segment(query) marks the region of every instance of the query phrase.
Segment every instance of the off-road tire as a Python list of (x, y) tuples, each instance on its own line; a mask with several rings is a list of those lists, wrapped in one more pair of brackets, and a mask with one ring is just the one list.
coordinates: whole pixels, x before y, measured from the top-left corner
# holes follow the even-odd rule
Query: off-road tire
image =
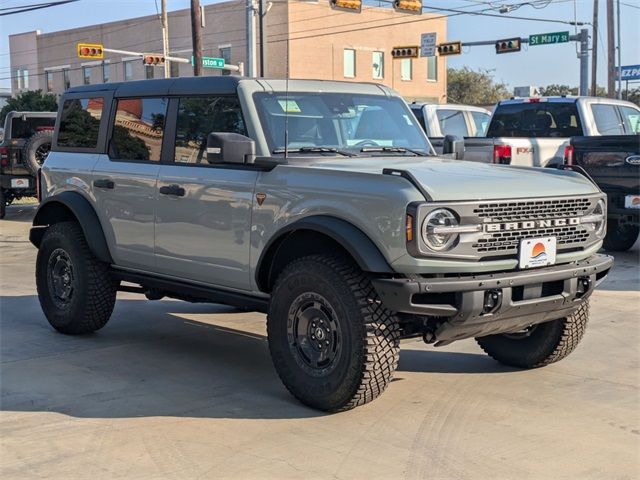
[(6, 215), (6, 207), (7, 209), (6, 198), (4, 192), (4, 190), (0, 188), (0, 219), (4, 219)]
[[(386, 389), (398, 365), (400, 346), (400, 331), (397, 317), (381, 304), (369, 278), (348, 258), (331, 255), (312, 255), (293, 261), (279, 275), (273, 290), (267, 321), (269, 347), (275, 368), (286, 388), (303, 403), (313, 408), (330, 412), (347, 410), (372, 401)], [(324, 376), (314, 376), (302, 368), (288, 337), (288, 326), (296, 300), (306, 294), (321, 295), (330, 304), (341, 330), (342, 350), (333, 370)]]
[[(81, 228), (77, 222), (62, 222), (50, 226), (45, 233), (39, 248), (36, 264), (36, 282), (39, 300), (44, 313), (51, 326), (61, 333), (75, 335), (91, 333), (105, 326), (111, 315), (115, 304), (118, 283), (110, 278), (107, 264), (99, 261), (91, 252), (86, 241)], [(54, 255), (67, 257), (71, 266), (72, 276), (72, 292), (68, 301), (62, 305), (60, 300), (56, 300), (51, 274)]]
[(585, 332), (589, 315), (589, 304), (587, 299), (573, 314), (567, 317), (539, 324), (531, 331), (530, 335), (519, 338), (500, 334), (477, 338), (476, 340), (484, 352), (499, 362), (506, 365), (524, 369), (538, 368), (561, 360), (567, 356), (577, 347)]
[(609, 221), (607, 228), (607, 232), (603, 244), (604, 250), (611, 251), (620, 252), (629, 250), (634, 245), (638, 238), (640, 231), (640, 227), (638, 226), (628, 224), (620, 225), (618, 221)]
[(29, 138), (25, 144), (23, 151), (25, 162), (33, 175), (37, 175), (38, 170), (41, 168), (42, 164), (39, 160), (38, 157), (39, 152), (43, 149), (47, 150), (47, 154), (50, 149), (53, 137), (53, 131), (45, 130), (36, 133)]

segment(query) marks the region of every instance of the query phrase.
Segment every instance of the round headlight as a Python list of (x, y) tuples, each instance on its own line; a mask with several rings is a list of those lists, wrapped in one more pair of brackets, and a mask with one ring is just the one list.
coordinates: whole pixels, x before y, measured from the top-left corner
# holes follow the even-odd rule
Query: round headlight
[(592, 213), (594, 215), (602, 215), (602, 220), (594, 223), (594, 229), (597, 236), (601, 237), (604, 235), (604, 231), (606, 226), (606, 204), (604, 199), (600, 199), (597, 204)]
[(422, 226), (422, 236), (425, 243), (429, 249), (436, 251), (441, 251), (450, 249), (458, 237), (458, 233), (446, 233), (446, 229), (441, 229), (437, 227), (444, 227), (457, 226), (458, 222), (455, 215), (449, 209), (436, 209), (429, 213), (424, 220)]

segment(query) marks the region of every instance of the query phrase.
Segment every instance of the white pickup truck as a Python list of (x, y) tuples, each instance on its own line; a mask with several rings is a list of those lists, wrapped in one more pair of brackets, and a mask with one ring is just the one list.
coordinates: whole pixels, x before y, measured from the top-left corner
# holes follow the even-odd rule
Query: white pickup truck
[(574, 136), (625, 135), (636, 135), (640, 133), (640, 108), (633, 103), (606, 98), (562, 96), (564, 97), (544, 97), (518, 98), (502, 101), (496, 105), (488, 127), (486, 137), (467, 137), (464, 142), (465, 146), (464, 160), (517, 165), (544, 167), (561, 164), (570, 146), (570, 138)]

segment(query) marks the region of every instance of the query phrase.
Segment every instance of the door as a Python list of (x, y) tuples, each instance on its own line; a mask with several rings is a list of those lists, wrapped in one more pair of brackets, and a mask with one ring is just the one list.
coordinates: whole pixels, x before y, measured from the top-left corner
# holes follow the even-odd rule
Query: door
[(172, 161), (161, 166), (158, 183), (158, 207), (156, 212), (155, 249), (157, 269), (160, 273), (192, 281), (245, 290), (250, 290), (250, 275), (249, 264), (251, 217), (254, 189), (258, 172), (250, 167), (217, 165), (208, 163), (206, 153), (207, 135), (211, 132), (229, 132), (247, 135), (237, 97), (208, 96), (204, 97), (183, 97), (175, 100), (175, 142)]
[(112, 119), (108, 149), (108, 155), (101, 155), (94, 169), (92, 189), (97, 203), (97, 209), (109, 243), (113, 247), (112, 251), (115, 263), (120, 266), (152, 271), (155, 265), (154, 246), (154, 226), (157, 195), (157, 182), (160, 164), (167, 106), (168, 102), (166, 98), (118, 98), (116, 102), (115, 114)]

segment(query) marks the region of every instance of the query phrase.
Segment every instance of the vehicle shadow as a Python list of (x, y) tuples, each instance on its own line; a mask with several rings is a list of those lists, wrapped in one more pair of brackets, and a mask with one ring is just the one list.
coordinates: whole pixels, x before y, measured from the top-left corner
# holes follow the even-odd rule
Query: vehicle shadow
[(39, 204), (35, 203), (31, 203), (27, 204), (15, 204), (7, 206), (5, 218), (1, 221), (29, 222), (30, 223), (32, 221)]
[[(41, 312), (36, 296), (0, 296), (0, 410), (26, 412), (51, 411), (81, 418), (118, 418), (160, 416), (183, 416), (187, 417), (274, 419), (316, 417), (324, 414), (301, 405), (284, 388), (272, 366), (264, 334), (212, 324), (217, 321), (228, 323), (235, 319), (241, 327), (250, 322), (254, 329), (258, 318), (247, 318), (248, 314), (217, 305), (164, 301), (152, 302), (128, 299), (119, 300), (110, 323), (97, 333), (80, 337), (65, 336), (52, 330)], [(399, 372), (452, 373), (484, 373), (509, 371), (481, 354), (402, 350)]]
[(610, 252), (603, 250), (600, 252), (614, 257), (614, 265), (607, 279), (598, 286), (598, 290), (613, 291), (640, 291), (640, 238), (629, 251), (621, 252)]

